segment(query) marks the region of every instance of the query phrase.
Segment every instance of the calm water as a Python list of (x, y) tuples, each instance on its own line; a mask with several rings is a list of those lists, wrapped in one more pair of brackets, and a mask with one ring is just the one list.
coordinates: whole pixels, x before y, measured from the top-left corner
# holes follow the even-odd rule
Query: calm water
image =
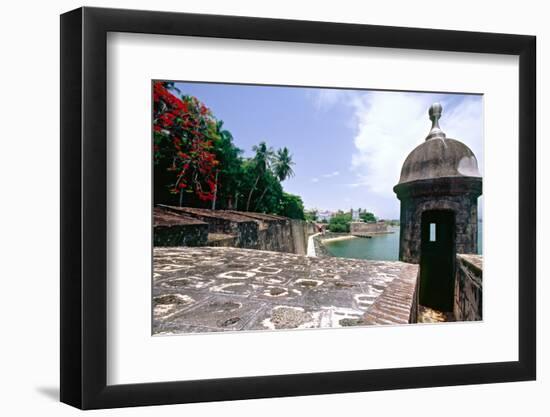
[(326, 247), (332, 255), (339, 257), (378, 260), (398, 260), (399, 248), (399, 227), (392, 227), (393, 233), (377, 236), (370, 238), (357, 238), (346, 240), (334, 241), (325, 243)]
[[(376, 260), (398, 260), (399, 248), (399, 227), (391, 227), (394, 233), (367, 238), (357, 238), (353, 239), (329, 242), (324, 243), (326, 247), (332, 255), (339, 257)], [(478, 223), (478, 245), (479, 253), (482, 254), (482, 235), (483, 223)]]

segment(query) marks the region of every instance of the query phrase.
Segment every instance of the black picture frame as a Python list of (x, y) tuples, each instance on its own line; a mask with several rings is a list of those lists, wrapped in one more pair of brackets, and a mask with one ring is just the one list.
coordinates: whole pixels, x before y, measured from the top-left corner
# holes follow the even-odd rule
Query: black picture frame
[[(79, 408), (87, 409), (291, 396), (533, 380), (536, 376), (536, 61), (536, 38), (532, 36), (273, 19), (96, 8), (85, 7), (61, 15), (61, 196), (61, 401)], [(506, 362), (264, 376), (107, 386), (107, 284), (107, 149), (106, 130), (107, 122), (106, 99), (107, 95), (106, 42), (108, 32), (121, 32), (327, 44), (516, 55), (519, 59), (519, 271), (519, 361)]]

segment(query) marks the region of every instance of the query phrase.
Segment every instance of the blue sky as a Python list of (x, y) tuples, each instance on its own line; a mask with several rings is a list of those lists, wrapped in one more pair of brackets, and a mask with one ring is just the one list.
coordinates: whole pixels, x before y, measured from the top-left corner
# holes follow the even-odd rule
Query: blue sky
[(194, 95), (210, 108), (217, 119), (224, 121), (224, 127), (233, 134), (235, 145), (244, 150), (244, 156), (252, 156), (252, 146), (264, 140), (275, 149), (285, 146), (289, 148), (295, 163), (295, 176), (283, 182), (284, 189), (303, 198), (306, 207), (327, 210), (366, 208), (382, 218), (399, 219), (399, 202), (392, 190), (399, 178), (401, 166), (408, 153), (423, 142), (431, 126), (427, 113), (430, 105), (437, 100), (444, 107), (440, 125), (446, 136), (460, 140), (470, 147), (477, 157), (481, 172), (483, 172), (483, 107), (482, 96), (476, 95), (394, 92), (367, 90), (352, 90), (200, 83), (175, 83), (182, 93)]

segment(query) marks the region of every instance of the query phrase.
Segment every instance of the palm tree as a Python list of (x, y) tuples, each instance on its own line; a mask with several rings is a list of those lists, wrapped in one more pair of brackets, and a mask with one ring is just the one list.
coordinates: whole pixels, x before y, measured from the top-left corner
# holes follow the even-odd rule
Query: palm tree
[[(296, 164), (292, 161), (292, 157), (287, 147), (281, 148), (283, 149), (278, 149), (276, 155), (274, 156), (272, 165), (273, 173), (281, 182), (290, 177), (294, 176), (294, 172), (292, 169), (292, 165)], [(261, 195), (256, 204), (256, 208), (258, 208), (259, 204), (263, 198), (267, 190), (267, 186), (263, 191)]]
[(290, 155), (289, 150), (285, 147), (278, 150), (274, 164), (274, 172), (281, 182), (288, 178), (294, 176), (294, 172), (291, 166), (296, 164), (292, 160), (292, 155)]
[(258, 145), (252, 148), (255, 153), (253, 160), (257, 174), (254, 184), (249, 193), (246, 206), (246, 211), (249, 211), (250, 204), (252, 195), (256, 188), (260, 179), (265, 173), (270, 166), (273, 158), (274, 153), (272, 148), (268, 147), (266, 143), (263, 141)]

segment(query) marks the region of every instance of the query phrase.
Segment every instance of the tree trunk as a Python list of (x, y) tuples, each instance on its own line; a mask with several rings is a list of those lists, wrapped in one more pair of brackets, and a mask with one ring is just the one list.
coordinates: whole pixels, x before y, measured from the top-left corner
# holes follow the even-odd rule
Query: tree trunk
[(182, 207), (183, 205), (183, 189), (180, 189), (179, 202), (179, 206)]
[(219, 170), (216, 170), (215, 181), (214, 193), (212, 203), (212, 210), (215, 210), (216, 208), (216, 204), (218, 185), (218, 176)]
[(257, 185), (260, 178), (260, 175), (258, 175), (252, 188), (249, 193), (249, 195), (247, 201), (246, 207), (246, 211), (249, 211), (249, 208), (251, 200), (252, 195)]
[(263, 191), (260, 197), (257, 201), (256, 204), (255, 209), (258, 210), (258, 207), (261, 201), (265, 195), (267, 190), (267, 186)]

